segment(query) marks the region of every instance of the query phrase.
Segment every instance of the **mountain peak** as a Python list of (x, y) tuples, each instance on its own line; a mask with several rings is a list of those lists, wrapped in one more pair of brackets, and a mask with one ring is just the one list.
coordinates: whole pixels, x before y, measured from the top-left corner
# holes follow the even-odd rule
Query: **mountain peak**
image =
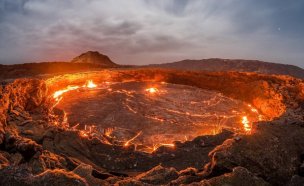
[(85, 63), (98, 64), (104, 66), (110, 67), (113, 66), (113, 67), (118, 65), (116, 64), (107, 56), (98, 52), (99, 51), (88, 51), (74, 58), (71, 62), (74, 63)]

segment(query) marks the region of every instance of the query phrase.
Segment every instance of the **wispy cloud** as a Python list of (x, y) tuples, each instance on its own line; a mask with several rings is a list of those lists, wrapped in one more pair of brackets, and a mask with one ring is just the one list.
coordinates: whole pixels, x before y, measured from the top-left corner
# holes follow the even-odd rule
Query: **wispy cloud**
[(108, 55), (118, 63), (127, 64), (140, 64), (157, 63), (178, 60), (186, 58), (195, 59), (212, 57), (258, 59), (293, 64), (304, 67), (304, 56), (303, 52), (304, 46), (304, 2), (300, 0), (287, 1), (281, 0), (258, 1), (254, 0), (224, 0), (220, 2), (212, 0), (135, 0), (129, 1), (119, 0), (0, 0), (0, 61), (10, 63), (34, 61), (69, 60), (76, 55), (87, 50), (97, 50)]

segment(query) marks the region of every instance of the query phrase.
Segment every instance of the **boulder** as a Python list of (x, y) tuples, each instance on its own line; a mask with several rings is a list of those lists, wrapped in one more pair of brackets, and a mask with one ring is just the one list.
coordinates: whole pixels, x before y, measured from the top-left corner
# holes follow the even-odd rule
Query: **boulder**
[(165, 168), (160, 165), (159, 165), (148, 171), (137, 176), (136, 179), (142, 182), (155, 185), (166, 184), (173, 180), (177, 179), (178, 178), (178, 174), (176, 170), (173, 168)]
[(235, 167), (231, 173), (229, 173), (216, 177), (212, 178), (208, 180), (204, 180), (199, 183), (192, 184), (192, 185), (211, 186), (209, 185), (216, 186), (230, 185), (233, 186), (270, 186), (270, 184), (266, 182), (261, 178), (257, 177), (252, 173), (245, 168), (241, 167)]

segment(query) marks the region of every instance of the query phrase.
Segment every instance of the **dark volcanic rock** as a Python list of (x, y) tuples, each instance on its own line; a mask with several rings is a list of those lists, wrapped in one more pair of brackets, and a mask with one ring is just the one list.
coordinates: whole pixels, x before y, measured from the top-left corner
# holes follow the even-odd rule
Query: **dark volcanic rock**
[(89, 63), (98, 64), (102, 66), (113, 67), (118, 66), (113, 62), (112, 62), (108, 56), (98, 53), (100, 52), (94, 51), (89, 51), (85, 53), (84, 53), (79, 56), (75, 58), (70, 62), (75, 63)]
[[(43, 144), (43, 148), (56, 153), (67, 154), (80, 160), (88, 164), (93, 164), (100, 169), (106, 169), (116, 171), (128, 170), (141, 171), (146, 171), (162, 162), (163, 165), (168, 167), (173, 166), (177, 169), (181, 170), (191, 166), (198, 168), (203, 167), (208, 161), (208, 155), (211, 150), (224, 141), (232, 136), (232, 132), (224, 131), (218, 135), (210, 136), (203, 136), (195, 138), (194, 140), (179, 144), (174, 150), (168, 147), (164, 147), (156, 151), (152, 154), (143, 153), (117, 146), (113, 146), (99, 142), (96, 144), (94, 139), (80, 138), (78, 137), (78, 133), (74, 131), (58, 131), (49, 135), (49, 137), (44, 139)], [(200, 143), (201, 139), (205, 141), (206, 146), (201, 146)]]
[(19, 185), (28, 186), (32, 185), (39, 186), (63, 186), (61, 185), (70, 186), (88, 186), (87, 182), (82, 178), (75, 174), (74, 173), (65, 171), (60, 169), (52, 170), (48, 170), (38, 175), (34, 175), (27, 169), (23, 167), (6, 167), (8, 168), (0, 169), (0, 185), (13, 186)]
[(33, 176), (29, 170), (23, 167), (16, 167), (11, 166), (1, 169), (0, 170), (0, 185), (15, 186), (15, 185), (30, 186)]
[(303, 186), (304, 184), (304, 177), (301, 177), (297, 175), (294, 175), (291, 180), (289, 184), (287, 185), (290, 186)]
[(86, 181), (86, 180), (71, 172), (68, 172), (64, 170), (58, 169), (54, 170), (48, 170), (34, 177), (32, 182), (31, 185), (44, 186), (63, 186), (61, 185), (70, 186), (88, 186), (88, 184)]
[(237, 167), (233, 169), (232, 173), (228, 173), (221, 176), (215, 177), (208, 180), (204, 180), (199, 183), (194, 183), (190, 185), (196, 186), (194, 185), (208, 186), (212, 185), (213, 186), (222, 186), (226, 185), (240, 186), (270, 186), (270, 184), (266, 182), (262, 179), (257, 177), (252, 173), (245, 168), (241, 167)]
[(159, 165), (159, 166), (156, 167), (145, 173), (139, 175), (135, 178), (138, 179), (140, 181), (145, 183), (157, 185), (166, 184), (175, 179), (178, 178), (178, 174), (176, 170), (173, 168), (165, 168)]
[(226, 140), (223, 144), (215, 148), (210, 154), (212, 160), (209, 165), (211, 170), (211, 175), (215, 176), (232, 171), (234, 167), (241, 166), (246, 168), (253, 173), (263, 178), (269, 183), (277, 185), (286, 184), (291, 179), (292, 175), (296, 174), (301, 161), (299, 153), (304, 151), (304, 143), (301, 136), (304, 136), (304, 129), (285, 123), (275, 123), (275, 125), (265, 123), (259, 125), (257, 130), (254, 135), (247, 136), (243, 136), (241, 141), (236, 141), (233, 139)]
[(7, 158), (9, 158), (5, 156), (8, 154), (0, 151), (0, 169), (1, 169), (9, 165), (9, 162)]
[(38, 151), (42, 151), (42, 147), (34, 141), (30, 139), (21, 137), (21, 136), (7, 132), (5, 138), (6, 139), (5, 144), (5, 149), (10, 152), (18, 152), (27, 160), (28, 160), (34, 156)]
[(93, 169), (94, 168), (90, 165), (84, 164), (80, 164), (78, 167), (73, 170), (73, 174), (74, 173), (85, 179), (88, 183), (90, 185), (110, 185), (107, 182), (100, 179), (96, 178), (92, 175)]

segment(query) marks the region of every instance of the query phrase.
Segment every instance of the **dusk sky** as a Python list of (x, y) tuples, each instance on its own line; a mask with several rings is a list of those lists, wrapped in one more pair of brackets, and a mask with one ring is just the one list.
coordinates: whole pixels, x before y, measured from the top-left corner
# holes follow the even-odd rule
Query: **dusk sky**
[(79, 54), (89, 50), (98, 51), (109, 56), (115, 62), (121, 64), (144, 64), (170, 62), (186, 59), (221, 58), (255, 59), (272, 62), (291, 64), (304, 68), (304, 0), (166, 0), (0, 0), (0, 63), (5, 64), (47, 61), (68, 61)]

